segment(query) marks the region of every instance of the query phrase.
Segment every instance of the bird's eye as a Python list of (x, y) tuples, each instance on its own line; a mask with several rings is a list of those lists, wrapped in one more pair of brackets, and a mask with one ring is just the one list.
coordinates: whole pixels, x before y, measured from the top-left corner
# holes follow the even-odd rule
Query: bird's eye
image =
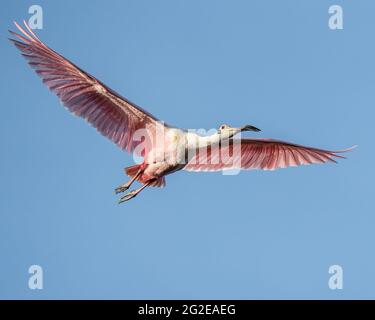
[(225, 127), (225, 125), (221, 125), (220, 128), (222, 131)]

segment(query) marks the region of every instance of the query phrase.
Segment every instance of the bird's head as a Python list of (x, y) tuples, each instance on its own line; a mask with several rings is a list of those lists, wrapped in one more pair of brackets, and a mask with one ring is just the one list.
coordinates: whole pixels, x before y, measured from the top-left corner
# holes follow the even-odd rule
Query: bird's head
[(219, 127), (218, 132), (221, 135), (227, 138), (230, 138), (236, 134), (240, 132), (247, 131), (253, 131), (258, 132), (261, 130), (251, 125), (246, 125), (242, 127), (238, 128), (232, 127), (226, 124), (224, 124)]

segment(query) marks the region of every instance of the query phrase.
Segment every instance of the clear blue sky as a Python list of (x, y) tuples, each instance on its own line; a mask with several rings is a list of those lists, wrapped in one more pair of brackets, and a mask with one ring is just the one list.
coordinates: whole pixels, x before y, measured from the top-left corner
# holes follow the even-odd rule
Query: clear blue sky
[[(44, 8), (44, 29), (37, 33), (47, 44), (114, 89), (167, 122), (185, 128), (212, 128), (224, 123), (232, 125), (253, 124), (263, 130), (257, 137), (271, 137), (323, 148), (339, 149), (358, 144), (358, 148), (337, 165), (331, 164), (285, 169), (273, 172), (248, 171), (236, 176), (224, 176), (220, 173), (196, 173), (180, 172), (167, 178), (167, 187), (163, 189), (150, 188), (136, 198), (120, 206), (112, 189), (127, 180), (122, 169), (132, 164), (132, 157), (124, 153), (80, 119), (69, 114), (41, 82), (6, 38), (13, 21), (29, 18), (28, 9), (35, 1), (7, 1), (1, 3), (1, 99), (0, 136), (1, 146), (0, 169), (0, 298), (119, 298), (123, 299), (160, 298), (325, 298), (375, 298), (375, 260), (374, 159), (375, 79), (375, 1), (175, 1), (36, 1)], [(328, 6), (339, 3), (344, 8), (344, 30), (333, 31), (328, 28)], [(28, 290), (28, 267), (34, 264), (42, 265), (44, 272), (44, 290)], [(344, 268), (344, 289), (333, 291), (328, 288), (328, 267), (336, 263)]]

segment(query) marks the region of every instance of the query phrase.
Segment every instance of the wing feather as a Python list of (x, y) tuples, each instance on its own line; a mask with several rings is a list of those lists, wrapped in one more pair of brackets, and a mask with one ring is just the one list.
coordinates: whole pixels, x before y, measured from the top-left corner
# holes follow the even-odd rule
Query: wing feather
[[(184, 170), (191, 171), (216, 171), (228, 169), (251, 169), (272, 170), (294, 166), (307, 165), (317, 163), (336, 162), (335, 158), (346, 158), (338, 154), (340, 153), (350, 151), (353, 147), (345, 150), (335, 151), (314, 148), (277, 140), (269, 139), (240, 139), (240, 148), (234, 148), (234, 142), (239, 143), (239, 140), (233, 140), (228, 145), (224, 146), (219, 145), (213, 146), (207, 149), (207, 156), (199, 158), (199, 149), (193, 158), (184, 168)], [(234, 154), (231, 162), (221, 160), (223, 154), (227, 155), (235, 152), (235, 150), (239, 150), (240, 154)], [(214, 164), (209, 160), (212, 160), (211, 154), (219, 154), (220, 158), (220, 162)], [(240, 161), (235, 160), (240, 156)], [(226, 150), (227, 147), (231, 150)]]
[(59, 98), (65, 107), (74, 114), (86, 120), (102, 134), (113, 141), (122, 149), (128, 151), (133, 151), (139, 142), (133, 141), (132, 137), (137, 129), (143, 128), (155, 132), (155, 127), (160, 124), (156, 118), (146, 111), (135, 104), (124, 98), (92, 76), (81, 69), (68, 60), (51, 49), (42, 42), (24, 20), (25, 29), (15, 22), (15, 24), (21, 34), (9, 31), (16, 39), (10, 39), (28, 61), (29, 64), (42, 79), (43, 83), (47, 85)]

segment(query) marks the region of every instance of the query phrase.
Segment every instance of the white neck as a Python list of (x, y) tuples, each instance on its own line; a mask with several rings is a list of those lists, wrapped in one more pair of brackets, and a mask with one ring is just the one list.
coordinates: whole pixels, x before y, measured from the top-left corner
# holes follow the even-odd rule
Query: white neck
[(198, 136), (198, 142), (200, 147), (213, 146), (219, 144), (219, 143), (222, 138), (220, 134), (219, 133), (215, 133), (209, 136)]
[(201, 136), (195, 133), (188, 133), (187, 136), (187, 146), (189, 149), (204, 148), (209, 146), (213, 146), (219, 144), (220, 141), (225, 140), (229, 138), (222, 134), (216, 133), (213, 134), (208, 136)]

